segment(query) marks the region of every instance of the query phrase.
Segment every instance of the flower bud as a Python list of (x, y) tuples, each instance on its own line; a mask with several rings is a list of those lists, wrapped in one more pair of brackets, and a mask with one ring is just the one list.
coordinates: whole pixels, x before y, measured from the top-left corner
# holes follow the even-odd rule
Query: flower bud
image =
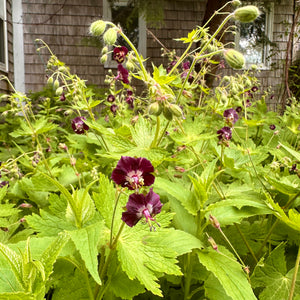
[(104, 33), (106, 26), (106, 22), (103, 21), (103, 20), (99, 20), (94, 22), (90, 25), (90, 33), (95, 36), (100, 36)]
[(170, 110), (170, 105), (165, 105), (163, 109), (163, 114), (166, 119), (170, 121), (173, 119), (173, 114), (171, 108)]
[(223, 54), (225, 59), (229, 66), (233, 68), (234, 69), (241, 69), (244, 67), (245, 63), (245, 59), (242, 53), (239, 52), (233, 49), (226, 49)]
[(56, 95), (58, 96), (62, 95), (63, 91), (63, 88), (62, 87), (58, 87), (55, 92)]
[(106, 45), (104, 48), (103, 46), (101, 53), (103, 54), (107, 54), (108, 50), (108, 48)]
[(49, 77), (47, 81), (47, 83), (49, 86), (53, 85), (53, 77)]
[(131, 61), (127, 61), (126, 64), (126, 69), (130, 71), (134, 71), (135, 67), (133, 63)]
[(232, 3), (233, 6), (237, 7), (241, 5), (241, 2), (238, 0), (233, 0)]
[(177, 105), (175, 104), (171, 104), (170, 103), (169, 108), (174, 116), (178, 117), (182, 116), (182, 112), (181, 108)]
[(216, 243), (212, 237), (208, 237), (208, 241), (211, 245), (214, 250), (218, 251), (218, 247)]
[(116, 42), (117, 38), (117, 33), (115, 29), (113, 28), (111, 28), (107, 30), (103, 36), (104, 43), (107, 45), (112, 45)]
[(150, 105), (148, 109), (149, 114), (152, 115), (159, 116), (161, 114), (162, 110), (162, 106), (159, 104), (161, 103), (155, 102), (151, 104)]
[(248, 5), (237, 9), (234, 11), (234, 18), (239, 21), (243, 23), (248, 23), (252, 22), (258, 17), (260, 13), (258, 8), (256, 6), (252, 5)]
[(59, 81), (56, 79), (53, 84), (53, 89), (56, 90), (58, 89), (59, 85)]
[(107, 60), (108, 58), (107, 54), (103, 54), (100, 59), (100, 61), (103, 65)]

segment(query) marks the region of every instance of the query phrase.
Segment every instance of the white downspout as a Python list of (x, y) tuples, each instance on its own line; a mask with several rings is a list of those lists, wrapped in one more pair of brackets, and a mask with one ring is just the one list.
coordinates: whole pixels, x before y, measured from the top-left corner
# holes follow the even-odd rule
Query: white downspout
[(23, 17), (22, 0), (12, 0), (12, 9), (13, 31), (13, 48), (14, 70), (14, 86), (16, 90), (20, 92), (25, 93), (25, 73), (24, 52), (24, 48), (23, 25)]

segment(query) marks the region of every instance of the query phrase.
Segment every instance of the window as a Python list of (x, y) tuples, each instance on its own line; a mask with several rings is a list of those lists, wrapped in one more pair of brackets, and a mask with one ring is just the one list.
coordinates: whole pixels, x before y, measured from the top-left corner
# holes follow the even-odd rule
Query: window
[(6, 4), (5, 0), (0, 0), (0, 70), (5, 71), (7, 71), (7, 64), (8, 66), (7, 57), (7, 34), (6, 29), (7, 31), (6, 18)]
[[(142, 16), (139, 15), (138, 10), (133, 7), (128, 5), (128, 0), (120, 0), (116, 2), (112, 5), (108, 0), (103, 0), (103, 20), (110, 21), (117, 25), (120, 24), (124, 32), (137, 49), (138, 49), (139, 53), (146, 57), (146, 23)], [(112, 57), (109, 57), (104, 67), (116, 67), (117, 65), (112, 59)], [(123, 39), (120, 36), (116, 44), (122, 45), (128, 47)]]
[(256, 64), (259, 68), (264, 69), (268, 68), (270, 65), (269, 55), (270, 45), (272, 39), (273, 31), (273, 15), (274, 3), (270, 3), (260, 2), (254, 3), (242, 3), (245, 5), (249, 4), (256, 5), (259, 9), (261, 13), (259, 17), (255, 21), (251, 23), (237, 23), (237, 32), (235, 40), (235, 43), (237, 50), (244, 54), (246, 61), (246, 68), (252, 66), (250, 65)]

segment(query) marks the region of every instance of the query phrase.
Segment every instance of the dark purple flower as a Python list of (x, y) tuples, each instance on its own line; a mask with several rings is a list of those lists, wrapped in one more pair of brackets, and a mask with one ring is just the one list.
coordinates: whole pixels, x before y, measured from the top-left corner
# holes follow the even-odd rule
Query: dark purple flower
[(115, 48), (114, 47), (113, 54), (113, 59), (119, 63), (123, 63), (128, 52), (128, 49), (124, 46), (120, 46)]
[(189, 61), (185, 61), (187, 62), (182, 63), (182, 66), (183, 70), (189, 70), (190, 66), (190, 62)]
[(272, 130), (275, 130), (276, 128), (277, 127), (273, 124), (272, 124), (268, 127)]
[(253, 94), (249, 91), (251, 90), (247, 91), (246, 90), (245, 95), (248, 97), (253, 98)]
[(172, 63), (171, 61), (167, 68), (167, 73), (169, 73), (176, 64), (176, 61), (172, 61)]
[(258, 91), (258, 87), (257, 86), (253, 86), (251, 89), (253, 93), (254, 92)]
[(247, 98), (246, 103), (246, 107), (250, 107), (252, 104), (249, 98), (248, 100)]
[(134, 103), (134, 98), (132, 96), (128, 96), (128, 98), (127, 96), (125, 100), (126, 102), (132, 110), (134, 108), (133, 101)]
[(118, 64), (118, 73), (115, 79), (118, 80), (119, 80), (126, 84), (129, 84), (128, 76), (129, 74), (128, 70), (124, 68), (121, 64)]
[(110, 102), (114, 102), (115, 100), (115, 96), (111, 94), (107, 96), (107, 101)]
[(114, 105), (111, 105), (110, 109), (113, 114), (116, 114), (117, 109), (118, 111), (118, 106), (116, 104), (112, 104)]
[(89, 129), (89, 126), (84, 123), (84, 119), (85, 120), (87, 119), (83, 116), (78, 116), (73, 119), (71, 124), (72, 126), (73, 131), (77, 134), (84, 134), (85, 131)]
[(60, 101), (62, 101), (62, 102), (66, 100), (65, 94), (63, 92), (60, 97)]
[(155, 179), (154, 174), (153, 176), (154, 168), (150, 161), (145, 158), (135, 158), (126, 156), (122, 156), (113, 172), (111, 177), (113, 181), (117, 184), (123, 186), (121, 187), (126, 187), (130, 190), (136, 190), (143, 186), (149, 186), (153, 184)]
[(226, 119), (226, 122), (231, 125), (235, 124), (239, 118), (238, 114), (237, 114), (236, 110), (235, 110), (232, 108), (225, 110), (223, 114), (223, 115)]
[(217, 135), (218, 133), (219, 135), (218, 137), (220, 141), (227, 141), (231, 139), (232, 137), (232, 132), (230, 127), (224, 126), (226, 127), (224, 127), (217, 131)]
[(9, 181), (4, 181), (0, 182), (0, 188), (2, 188), (7, 185), (8, 187), (9, 185)]
[(151, 223), (152, 220), (157, 224), (159, 224), (155, 221), (154, 216), (161, 212), (162, 204), (160, 201), (160, 198), (158, 194), (154, 193), (152, 187), (147, 195), (142, 194), (138, 194), (134, 193), (130, 195), (126, 207), (126, 211), (122, 213), (122, 219), (128, 226), (132, 227), (138, 223), (140, 219), (145, 218), (151, 229), (156, 229)]
[(239, 113), (242, 111), (242, 107), (240, 106), (236, 108), (236, 112)]

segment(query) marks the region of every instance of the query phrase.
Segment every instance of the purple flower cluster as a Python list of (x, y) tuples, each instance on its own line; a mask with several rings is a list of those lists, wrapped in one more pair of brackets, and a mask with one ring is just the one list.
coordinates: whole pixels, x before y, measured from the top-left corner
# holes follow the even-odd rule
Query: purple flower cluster
[(77, 134), (84, 134), (86, 130), (90, 129), (89, 128), (89, 126), (84, 123), (84, 119), (85, 120), (87, 119), (83, 116), (77, 116), (79, 117), (75, 117), (72, 121), (71, 124), (73, 131)]
[(153, 188), (150, 188), (150, 190), (147, 194), (138, 192), (143, 186), (151, 186), (154, 182), (155, 178), (153, 174), (154, 168), (150, 161), (145, 158), (137, 158), (126, 156), (122, 156), (112, 173), (111, 178), (116, 184), (134, 191), (136, 192), (130, 195), (126, 207), (126, 211), (122, 213), (122, 219), (127, 225), (131, 227), (135, 225), (144, 217), (149, 225), (151, 230), (156, 228), (150, 223), (153, 222), (157, 223), (154, 216), (160, 213), (162, 206), (159, 195), (153, 192)]
[(129, 84), (129, 78), (128, 80), (129, 73), (127, 69), (123, 67), (122, 63), (125, 61), (126, 56), (128, 52), (128, 49), (124, 46), (119, 46), (113, 49), (113, 58), (118, 64), (118, 70), (116, 78), (115, 76), (115, 80), (117, 80), (121, 81), (125, 84)]
[(225, 144), (223, 145), (229, 146), (229, 140), (231, 140), (232, 136), (232, 129), (233, 125), (237, 122), (239, 118), (238, 114), (236, 110), (232, 108), (231, 108), (224, 111), (223, 116), (227, 125), (217, 131), (219, 142), (221, 144)]

